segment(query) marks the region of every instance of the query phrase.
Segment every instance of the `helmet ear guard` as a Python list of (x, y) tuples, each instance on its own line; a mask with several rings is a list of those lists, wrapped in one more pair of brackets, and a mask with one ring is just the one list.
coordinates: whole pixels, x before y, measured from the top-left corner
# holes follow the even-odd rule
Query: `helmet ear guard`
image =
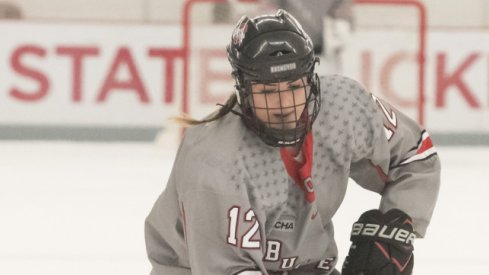
[[(233, 75), (239, 105), (241, 109), (241, 116), (245, 124), (261, 138), (267, 144), (273, 146), (291, 146), (302, 142), (311, 128), (320, 108), (320, 93), (318, 77), (314, 71), (316, 63), (319, 63), (319, 58), (315, 56), (312, 41), (299, 24), (289, 13), (279, 9), (275, 15), (265, 15), (251, 19), (245, 16), (239, 20), (233, 32), (231, 42), (227, 47), (228, 59), (233, 69)], [(268, 110), (268, 120), (259, 119), (252, 92), (252, 84), (257, 83), (271, 83), (291, 82), (307, 76), (307, 84), (302, 87), (310, 92), (305, 94), (306, 102), (295, 106), (295, 97), (294, 102), (295, 121), (280, 123), (270, 120), (270, 110)], [(297, 115), (297, 107), (304, 108), (301, 114)], [(289, 111), (291, 107), (284, 111), (280, 102), (282, 114)], [(290, 127), (290, 123), (295, 123), (295, 127)], [(277, 116), (276, 107), (273, 115)]]

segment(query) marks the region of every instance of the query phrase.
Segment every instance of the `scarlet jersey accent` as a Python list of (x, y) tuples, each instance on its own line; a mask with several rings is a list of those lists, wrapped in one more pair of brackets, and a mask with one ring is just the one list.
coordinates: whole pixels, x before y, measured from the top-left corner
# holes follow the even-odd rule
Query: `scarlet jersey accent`
[(182, 204), (182, 214), (184, 226), (184, 236), (186, 242), (187, 240), (187, 229), (186, 218), (185, 209), (183, 203)]
[(422, 160), (426, 159), (437, 153), (437, 152), (428, 133), (425, 131), (422, 132), (422, 137), (417, 147), (416, 148), (416, 154), (406, 159), (399, 164), (402, 165), (408, 164), (415, 161)]
[(311, 220), (314, 220), (317, 216), (319, 212), (317, 209), (315, 213), (314, 211), (314, 213), (311, 217)]
[(288, 174), (294, 181), (303, 191), (305, 195), (305, 199), (310, 203), (315, 202), (315, 193), (313, 188), (313, 184), (312, 180), (311, 175), (313, 160), (313, 136), (311, 132), (309, 132), (303, 144), (301, 149), (304, 156), (304, 163), (298, 163), (286, 148), (280, 148), (280, 153)]
[(388, 181), (388, 176), (379, 165), (375, 165), (370, 159), (369, 162), (376, 170), (380, 178), (384, 183)]

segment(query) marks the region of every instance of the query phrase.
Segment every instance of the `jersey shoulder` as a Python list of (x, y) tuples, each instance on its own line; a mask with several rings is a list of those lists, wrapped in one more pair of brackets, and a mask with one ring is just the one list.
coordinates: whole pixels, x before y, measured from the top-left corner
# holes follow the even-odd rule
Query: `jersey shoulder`
[(242, 139), (241, 136), (244, 130), (240, 118), (232, 114), (229, 114), (224, 117), (216, 121), (187, 128), (176, 160), (174, 166), (176, 172), (175, 179), (179, 187), (179, 192), (196, 191), (201, 191), (205, 190), (213, 192), (226, 193), (228, 187), (225, 185), (228, 184), (235, 173), (237, 153), (239, 147)]
[[(192, 164), (195, 166), (218, 165), (217, 166), (223, 165), (231, 160), (235, 154), (236, 148), (242, 138), (240, 138), (243, 126), (239, 118), (231, 113), (218, 120), (203, 124), (188, 127), (185, 133), (181, 150), (187, 164)], [(188, 167), (195, 170), (198, 167)]]
[(321, 112), (320, 116), (323, 116), (323, 119), (333, 121), (341, 121), (345, 124), (359, 124), (363, 125), (367, 120), (375, 120), (378, 112), (377, 108), (371, 93), (368, 92), (362, 84), (348, 77), (339, 75), (327, 75), (320, 78), (321, 92)]
[(368, 94), (364, 86), (357, 81), (353, 79), (346, 76), (334, 74), (332, 75), (324, 75), (319, 77), (320, 81), (321, 89), (322, 94), (326, 94), (326, 95), (337, 92), (343, 93), (347, 93), (353, 95), (365, 94), (366, 93)]
[(318, 116), (318, 131), (325, 140), (329, 140), (333, 151), (340, 151), (349, 150), (352, 155), (365, 155), (371, 150), (370, 148), (378, 131), (382, 131), (382, 119), (378, 112), (375, 102), (371, 94), (358, 82), (348, 77), (337, 75), (329, 75), (320, 78), (321, 92), (321, 110)]

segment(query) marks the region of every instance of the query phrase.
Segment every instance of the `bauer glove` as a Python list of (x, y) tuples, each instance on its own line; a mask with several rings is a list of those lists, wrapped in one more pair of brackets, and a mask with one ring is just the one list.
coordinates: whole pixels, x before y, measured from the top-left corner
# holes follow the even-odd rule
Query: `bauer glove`
[(398, 209), (392, 209), (384, 214), (379, 210), (370, 210), (361, 215), (358, 221), (353, 226), (351, 236), (352, 244), (343, 265), (342, 271), (341, 275), (408, 275), (412, 274), (413, 264), (414, 260), (413, 253), (413, 244), (415, 235), (412, 224), (412, 219), (405, 213)]

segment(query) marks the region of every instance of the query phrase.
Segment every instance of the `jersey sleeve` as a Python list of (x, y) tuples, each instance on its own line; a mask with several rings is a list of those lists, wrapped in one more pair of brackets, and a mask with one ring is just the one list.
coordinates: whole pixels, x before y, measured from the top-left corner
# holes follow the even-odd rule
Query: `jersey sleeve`
[(179, 203), (175, 179), (175, 169), (173, 169), (163, 193), (159, 196), (145, 222), (145, 238), (147, 254), (152, 266), (151, 275), (175, 274), (178, 275), (192, 275), (186, 251), (186, 246), (184, 232), (184, 222), (183, 217)]
[(356, 143), (361, 144), (353, 155), (354, 162), (351, 168), (351, 177), (363, 187), (381, 194), (380, 210), (385, 211), (389, 209), (396, 208), (403, 210), (413, 218), (413, 224), (418, 237), (424, 236), (432, 215), (438, 195), (440, 180), (440, 162), (435, 148), (427, 131), (423, 129), (414, 121), (383, 100), (362, 90), (368, 99), (358, 126), (364, 129), (361, 133), (361, 139)]
[(151, 275), (182, 274), (263, 274), (259, 271), (266, 272), (262, 262), (262, 249), (261, 237), (264, 233), (257, 215), (251, 207), (248, 198), (236, 188), (237, 182), (230, 180), (230, 169), (227, 162), (222, 159), (220, 153), (208, 154), (204, 145), (197, 147), (184, 144), (181, 148), (165, 191), (158, 199), (146, 221), (146, 240), (148, 255), (153, 267)]

